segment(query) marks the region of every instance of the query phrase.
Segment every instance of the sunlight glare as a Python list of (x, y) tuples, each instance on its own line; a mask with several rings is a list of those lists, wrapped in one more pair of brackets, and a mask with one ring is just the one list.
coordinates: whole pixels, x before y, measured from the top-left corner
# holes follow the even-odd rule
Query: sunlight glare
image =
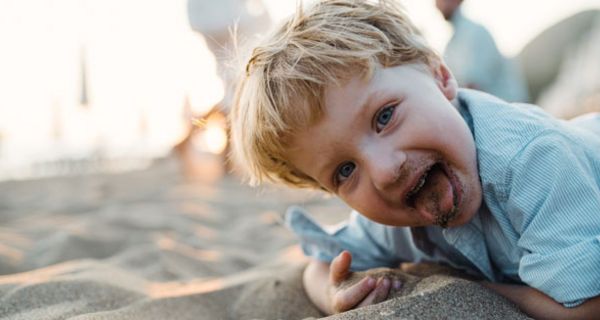
[(195, 135), (192, 141), (195, 147), (199, 150), (206, 151), (215, 154), (221, 154), (227, 146), (227, 136), (225, 128), (226, 122), (222, 114), (217, 113), (210, 116), (202, 122), (203, 126), (198, 134)]

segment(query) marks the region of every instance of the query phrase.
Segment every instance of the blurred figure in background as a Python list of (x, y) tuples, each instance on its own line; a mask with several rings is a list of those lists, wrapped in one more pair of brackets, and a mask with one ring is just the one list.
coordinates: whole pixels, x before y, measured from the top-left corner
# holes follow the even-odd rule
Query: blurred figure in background
[(461, 10), (462, 0), (436, 0), (436, 6), (443, 16), (453, 27), (453, 34), (445, 49), (443, 56), (446, 62), (452, 71), (460, 86), (487, 92), (511, 102), (528, 102), (527, 88), (519, 67), (513, 61), (504, 57), (497, 47), (493, 37), (486, 28), (464, 16)]
[(223, 0), (219, 1), (201, 0), (188, 0), (187, 6), (189, 22), (193, 30), (202, 34), (209, 49), (215, 57), (217, 64), (217, 72), (223, 81), (225, 89), (225, 95), (217, 107), (226, 112), (229, 108), (233, 93), (233, 85), (235, 74), (231, 74), (234, 69), (229, 65), (235, 55), (235, 49), (236, 42), (245, 40), (267, 30), (271, 23), (269, 15), (261, 0)]
[[(236, 56), (237, 45), (241, 44), (260, 33), (266, 31), (271, 24), (270, 16), (261, 0), (222, 0), (217, 2), (208, 0), (187, 0), (187, 12), (190, 25), (193, 30), (200, 33), (205, 39), (208, 48), (214, 56), (217, 64), (217, 73), (223, 82), (224, 94), (222, 100), (218, 103), (206, 114), (194, 114), (187, 103), (185, 109), (185, 118), (190, 120), (188, 132), (184, 139), (173, 148), (182, 161), (187, 176), (198, 177), (206, 176), (206, 163), (202, 163), (194, 149), (193, 138), (203, 131), (206, 123), (218, 121), (226, 127), (226, 117), (232, 101), (236, 69), (231, 64)], [(224, 173), (232, 171), (226, 158), (229, 150), (228, 145), (219, 160)], [(199, 126), (192, 125), (192, 119), (200, 120)]]
[[(588, 30), (576, 30), (577, 34), (569, 37), (569, 39), (575, 39), (579, 34), (581, 38), (574, 43), (564, 44), (565, 55), (558, 68), (558, 73), (552, 83), (540, 93), (538, 104), (547, 111), (557, 117), (568, 119), (576, 117), (582, 114), (593, 112), (600, 112), (600, 10), (587, 11), (585, 15), (591, 14)], [(569, 23), (562, 23), (558, 27), (562, 29), (552, 30), (558, 33), (562, 32), (566, 34), (573, 18), (587, 18), (586, 16), (578, 15), (564, 21)]]

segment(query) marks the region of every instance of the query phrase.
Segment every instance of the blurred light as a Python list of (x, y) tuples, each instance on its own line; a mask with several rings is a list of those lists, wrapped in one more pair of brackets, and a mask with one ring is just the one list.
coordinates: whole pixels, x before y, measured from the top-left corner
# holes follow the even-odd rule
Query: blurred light
[(225, 149), (227, 143), (226, 134), (224, 128), (220, 127), (220, 126), (209, 123), (205, 132), (204, 136), (206, 143), (208, 151), (213, 153), (218, 154), (222, 153)]
[(225, 128), (225, 119), (223, 115), (219, 113), (216, 113), (211, 115), (203, 121), (205, 125), (197, 135), (193, 139), (193, 145), (201, 151), (206, 151), (215, 154), (221, 154), (225, 149), (227, 145), (227, 134)]

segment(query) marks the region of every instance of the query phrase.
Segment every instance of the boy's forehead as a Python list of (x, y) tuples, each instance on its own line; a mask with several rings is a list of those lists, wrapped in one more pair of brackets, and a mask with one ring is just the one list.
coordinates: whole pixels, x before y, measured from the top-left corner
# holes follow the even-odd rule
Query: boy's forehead
[(340, 103), (344, 104), (345, 106), (358, 104), (363, 110), (375, 98), (381, 93), (388, 91), (393, 87), (398, 89), (398, 80), (404, 84), (400, 87), (410, 87), (412, 83), (411, 77), (415, 75), (415, 72), (422, 73), (432, 76), (428, 71), (427, 66), (422, 63), (409, 63), (391, 67), (383, 67), (379, 65), (375, 66), (372, 70), (363, 72), (355, 72), (337, 83), (333, 83), (325, 86), (323, 96), (324, 94), (323, 102), (327, 111), (328, 106), (336, 105)]
[(324, 87), (323, 94), (323, 102), (326, 113), (332, 109), (331, 106), (341, 104), (347, 107), (356, 104), (364, 106), (371, 94), (372, 88), (372, 84), (376, 79), (378, 72), (367, 75), (363, 72), (356, 72), (336, 83), (329, 84)]

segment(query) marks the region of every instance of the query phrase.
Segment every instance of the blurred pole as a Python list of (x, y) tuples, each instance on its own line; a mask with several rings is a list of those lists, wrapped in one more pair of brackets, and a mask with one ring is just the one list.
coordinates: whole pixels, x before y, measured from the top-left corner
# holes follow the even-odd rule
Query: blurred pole
[(80, 98), (79, 100), (80, 106), (85, 108), (89, 106), (88, 84), (87, 77), (87, 66), (85, 56), (85, 47), (82, 47), (80, 55), (80, 73), (81, 85)]

